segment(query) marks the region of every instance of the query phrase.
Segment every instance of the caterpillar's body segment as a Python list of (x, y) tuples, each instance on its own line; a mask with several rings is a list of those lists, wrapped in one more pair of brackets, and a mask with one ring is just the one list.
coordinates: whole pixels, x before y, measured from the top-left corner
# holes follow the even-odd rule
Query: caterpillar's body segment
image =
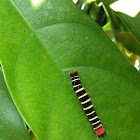
[(94, 131), (98, 136), (99, 137), (101, 138), (106, 135), (106, 133), (101, 122), (98, 117), (95, 111), (94, 112), (94, 108), (91, 100), (88, 95), (89, 94), (85, 91), (84, 86), (83, 88), (81, 84), (80, 77), (78, 75), (78, 71), (77, 71), (73, 73), (69, 73), (69, 74), (71, 77), (73, 88), (83, 108), (83, 109), (85, 112), (89, 120), (89, 121), (91, 124)]

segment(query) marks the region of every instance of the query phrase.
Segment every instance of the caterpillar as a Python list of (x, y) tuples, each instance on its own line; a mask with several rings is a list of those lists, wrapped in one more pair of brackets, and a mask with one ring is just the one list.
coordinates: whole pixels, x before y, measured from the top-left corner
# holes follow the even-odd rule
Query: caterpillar
[(71, 73), (69, 71), (69, 74), (71, 77), (73, 88), (83, 108), (83, 109), (87, 116), (89, 121), (90, 122), (93, 129), (97, 136), (100, 138), (104, 137), (106, 134), (106, 133), (101, 122), (98, 117), (95, 111), (94, 110), (94, 109), (91, 99), (88, 95), (88, 92), (86, 92), (84, 86), (83, 88), (81, 84), (80, 77), (78, 75), (78, 70), (75, 71), (77, 72)]

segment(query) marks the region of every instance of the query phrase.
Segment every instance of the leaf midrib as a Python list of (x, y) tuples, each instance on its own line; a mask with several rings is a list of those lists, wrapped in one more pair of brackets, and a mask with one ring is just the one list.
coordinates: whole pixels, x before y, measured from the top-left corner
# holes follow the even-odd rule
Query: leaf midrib
[[(88, 27), (87, 26), (88, 25), (83, 24), (79, 22), (62, 22), (54, 24), (51, 24), (41, 28), (35, 30), (25, 17), (20, 11), (17, 6), (16, 6), (12, 0), (9, 1), (13, 4), (13, 5), (15, 8), (23, 18), (26, 22), (29, 27), (30, 27), (34, 34), (35, 34), (42, 45), (42, 46), (46, 51), (46, 53), (50, 56), (52, 60), (60, 71), (60, 73), (64, 76), (62, 77), (66, 77), (63, 72), (63, 68), (62, 70), (61, 68), (50, 52), (48, 48), (47, 50), (47, 47), (44, 46), (46, 46), (40, 37), (37, 33), (37, 31), (41, 30), (41, 29), (53, 26), (65, 24), (75, 24), (84, 26)], [(121, 74), (114, 71), (112, 71), (108, 69), (105, 68), (104, 66), (104, 68), (94, 65), (96, 66), (90, 66), (92, 67), (96, 67), (103, 70), (104, 71), (106, 69), (106, 70), (112, 72), (110, 73), (114, 73), (125, 78), (126, 80), (129, 78)], [(92, 28), (92, 26), (88, 26), (89, 29), (90, 28)], [(67, 77), (65, 80), (67, 81)], [(100, 28), (99, 28), (100, 30), (102, 29)], [(18, 62), (18, 59), (17, 60)]]

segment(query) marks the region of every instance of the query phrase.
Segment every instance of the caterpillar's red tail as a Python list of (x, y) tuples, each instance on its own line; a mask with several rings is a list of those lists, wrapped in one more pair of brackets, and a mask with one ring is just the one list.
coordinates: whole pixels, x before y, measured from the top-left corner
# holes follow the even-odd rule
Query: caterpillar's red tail
[(103, 127), (102, 125), (101, 127), (96, 130), (93, 131), (97, 134), (95, 135), (99, 135), (97, 136), (101, 138), (103, 137), (107, 134), (106, 133)]

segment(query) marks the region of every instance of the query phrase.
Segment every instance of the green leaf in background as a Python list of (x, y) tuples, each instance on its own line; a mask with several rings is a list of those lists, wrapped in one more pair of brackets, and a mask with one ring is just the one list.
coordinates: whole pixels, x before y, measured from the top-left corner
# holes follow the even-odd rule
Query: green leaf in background
[[(105, 6), (106, 7), (109, 14), (114, 31), (114, 34), (118, 42), (122, 44), (123, 46), (124, 47), (133, 52), (136, 54), (140, 55), (140, 33), (139, 35), (140, 29), (139, 23), (140, 21), (140, 13), (139, 0), (132, 1), (128, 1), (120, 0), (119, 1), (113, 0), (101, 0), (104, 2)], [(119, 31), (121, 31), (117, 33), (117, 31), (115, 34), (115, 30)], [(112, 8), (117, 12), (114, 12), (111, 8)], [(110, 9), (108, 6), (112, 6), (111, 7)]]
[(29, 140), (31, 139), (27, 131), (27, 128), (23, 120), (17, 111), (17, 110), (11, 98), (4, 81), (3, 75), (1, 69), (0, 70), (0, 140)]
[[(115, 10), (117, 14), (122, 20), (128, 28), (139, 42), (140, 42), (140, 33), (139, 35), (140, 29), (139, 25), (140, 19), (140, 13), (139, 0), (129, 1), (131, 0), (126, 1), (122, 0), (117, 1), (117, 0), (116, 1), (112, 0), (110, 0), (111, 4), (110, 6)], [(109, 3), (110, 2), (105, 0), (108, 5)]]
[(30, 0), (0, 0), (0, 14), (4, 20), (0, 20), (0, 58), (7, 84), (12, 97), (17, 107), (24, 118), (24, 119), (36, 136), (38, 140), (92, 140), (97, 138), (93, 131), (83, 111), (77, 98), (73, 91), (70, 78), (68, 72), (73, 72), (78, 68), (82, 83), (93, 99), (93, 103), (99, 117), (103, 123), (107, 134), (104, 139), (122, 140), (127, 139), (132, 140), (140, 138), (139, 127), (140, 120), (138, 118), (140, 110), (139, 108), (140, 102), (139, 97), (140, 89), (139, 85), (140, 81), (140, 74), (128, 61), (121, 53), (116, 46), (106, 35), (97, 24), (92, 21), (86, 14), (81, 11), (69, 0), (42, 0), (38, 1)]

